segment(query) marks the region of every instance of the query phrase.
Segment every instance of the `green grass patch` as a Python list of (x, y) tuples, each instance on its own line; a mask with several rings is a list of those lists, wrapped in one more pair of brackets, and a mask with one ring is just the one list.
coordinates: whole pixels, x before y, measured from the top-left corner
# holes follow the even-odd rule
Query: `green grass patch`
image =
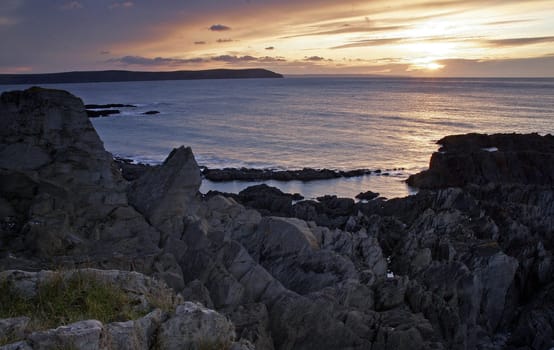
[(22, 297), (7, 280), (0, 283), (0, 318), (7, 318), (23, 316), (31, 317), (30, 327), (34, 330), (48, 329), (72, 323), (80, 320), (95, 319), (105, 323), (124, 321), (141, 317), (145, 312), (137, 312), (133, 306), (133, 301), (119, 288), (106, 283), (89, 274), (82, 274), (77, 272), (66, 278), (61, 273), (57, 274), (52, 278), (38, 285), (36, 296), (29, 298)]

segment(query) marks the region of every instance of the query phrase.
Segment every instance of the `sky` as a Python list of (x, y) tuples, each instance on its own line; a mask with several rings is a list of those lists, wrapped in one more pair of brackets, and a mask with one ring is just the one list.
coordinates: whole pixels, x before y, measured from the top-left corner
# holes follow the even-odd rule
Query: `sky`
[(554, 77), (554, 1), (472, 0), (414, 0), (410, 1), (382, 0), (351, 1), (343, 0), (105, 0), (0, 0), (0, 73), (44, 73), (65, 71), (119, 69), (142, 71), (163, 71), (223, 68), (265, 68), (284, 74), (374, 74), (378, 75), (482, 77)]

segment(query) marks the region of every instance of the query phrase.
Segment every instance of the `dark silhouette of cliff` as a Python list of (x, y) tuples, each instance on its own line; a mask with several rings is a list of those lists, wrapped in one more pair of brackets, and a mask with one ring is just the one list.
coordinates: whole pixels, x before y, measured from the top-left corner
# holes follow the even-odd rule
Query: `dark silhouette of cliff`
[(37, 74), (0, 74), (0, 84), (39, 84), (72, 83), (111, 82), (134, 81), (175, 80), (216, 79), (234, 79), (257, 78), (282, 78), (282, 75), (265, 69), (240, 69), (236, 70), (228, 69), (214, 69), (210, 70), (188, 71), (152, 72), (116, 70), (98, 71), (82, 71), (55, 73)]

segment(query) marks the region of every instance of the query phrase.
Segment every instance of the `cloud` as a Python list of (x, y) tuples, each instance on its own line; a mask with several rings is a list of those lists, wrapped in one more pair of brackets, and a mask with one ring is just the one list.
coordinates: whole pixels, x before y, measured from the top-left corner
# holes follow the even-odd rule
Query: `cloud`
[(194, 44), (197, 45), (202, 45), (206, 44), (206, 41), (195, 41)]
[(201, 58), (182, 59), (178, 58), (163, 58), (165, 57), (148, 58), (140, 56), (124, 56), (120, 58), (116, 58), (108, 60), (107, 62), (112, 63), (121, 63), (127, 65), (157, 66), (169, 65), (171, 66), (187, 64), (196, 63), (202, 63), (206, 61)]
[(243, 56), (229, 55), (222, 55), (218, 56), (212, 57), (209, 59), (216, 62), (237, 63), (271, 63), (286, 62), (286, 59), (283, 57), (274, 57), (268, 56), (260, 57), (256, 57), (248, 55)]
[(508, 24), (525, 23), (534, 21), (534, 19), (520, 19), (518, 20), (508, 20), (489, 22), (485, 24), (490, 25), (501, 25)]
[(284, 62), (288, 61), (283, 57), (274, 57), (267, 56), (263, 57), (259, 57), (258, 59), (258, 62), (269, 63), (273, 63)]
[(343, 26), (337, 29), (331, 30), (320, 31), (310, 32), (283, 37), (284, 39), (300, 37), (311, 36), (332, 35), (336, 34), (359, 33), (369, 33), (389, 31), (400, 30), (408, 27), (403, 25), (387, 26), (369, 26), (365, 25), (363, 26)]
[(268, 46), (270, 47), (266, 47), (265, 50), (272, 50), (276, 49), (272, 46)]
[(72, 1), (65, 3), (60, 6), (60, 9), (65, 10), (70, 10), (79, 9), (83, 8), (83, 4), (78, 1)]
[(512, 59), (482, 60), (458, 59), (449, 59), (436, 62), (445, 66), (440, 73), (446, 76), (459, 76), (490, 77), (498, 76), (507, 77), (545, 77), (545, 72), (551, 72), (554, 65), (554, 55), (548, 55), (540, 57)]
[(545, 43), (554, 42), (554, 36), (545, 36), (541, 37), (536, 37), (514, 38), (502, 39), (490, 40), (486, 40), (485, 43), (491, 46), (499, 47), (521, 46), (541, 43)]
[(381, 38), (379, 39), (374, 39), (362, 40), (347, 44), (331, 47), (331, 49), (339, 49), (359, 47), (375, 46), (386, 45), (399, 42), (405, 40), (401, 38)]
[(228, 26), (220, 24), (215, 24), (208, 28), (212, 31), (225, 31), (230, 30), (232, 29)]
[(217, 43), (225, 43), (232, 42), (235, 40), (231, 39), (227, 38), (228, 39), (217, 39)]
[(305, 57), (304, 60), (309, 61), (316, 62), (320, 61), (324, 61), (325, 59), (323, 57), (319, 56), (313, 56), (309, 57)]
[(272, 57), (268, 56), (260, 57), (256, 57), (248, 55), (241, 56), (233, 55), (222, 55), (204, 58), (196, 57), (198, 58), (171, 58), (161, 57), (151, 58), (129, 55), (118, 58), (109, 59), (105, 62), (112, 63), (117, 63), (126, 65), (147, 66), (175, 66), (213, 62), (219, 62), (231, 64), (244, 63), (271, 63), (286, 62), (286, 59), (282, 57)]
[(226, 62), (229, 63), (244, 62), (248, 62), (257, 61), (257, 58), (249, 55), (244, 56), (226, 55), (219, 55), (221, 56), (216, 56), (211, 58), (212, 61)]
[(101, 56), (102, 55), (106, 55), (110, 54), (110, 51), (106, 50), (102, 50), (104, 51), (100, 51)]
[(109, 5), (110, 10), (111, 9), (120, 8), (130, 8), (134, 6), (134, 2), (132, 1), (123, 1), (119, 2), (115, 2)]

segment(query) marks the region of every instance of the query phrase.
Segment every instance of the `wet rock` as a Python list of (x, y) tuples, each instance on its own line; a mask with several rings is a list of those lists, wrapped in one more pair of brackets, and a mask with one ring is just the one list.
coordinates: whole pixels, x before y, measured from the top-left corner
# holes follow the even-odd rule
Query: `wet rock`
[(360, 169), (348, 171), (339, 171), (328, 169), (320, 169), (304, 168), (300, 170), (285, 170), (263, 169), (241, 168), (235, 168), (213, 169), (205, 168), (202, 173), (206, 179), (217, 182), (224, 181), (252, 181), (267, 180), (290, 181), (295, 180), (304, 181), (308, 181), (330, 179), (343, 177), (348, 178), (372, 174), (372, 171), (367, 169)]
[(141, 113), (144, 115), (153, 115), (161, 113), (159, 111), (151, 110), (152, 111), (148, 111)]
[(377, 198), (379, 195), (380, 194), (375, 192), (369, 191), (365, 191), (367, 192), (360, 192), (355, 198), (362, 200), (371, 200)]
[(132, 108), (136, 108), (136, 106), (131, 104), (86, 104), (85, 107), (87, 109), (99, 109), (118, 108), (125, 108), (129, 107)]
[(87, 109), (86, 111), (87, 115), (89, 118), (106, 117), (117, 114), (120, 114), (121, 112), (122, 111), (113, 109), (99, 110), (89, 110)]

